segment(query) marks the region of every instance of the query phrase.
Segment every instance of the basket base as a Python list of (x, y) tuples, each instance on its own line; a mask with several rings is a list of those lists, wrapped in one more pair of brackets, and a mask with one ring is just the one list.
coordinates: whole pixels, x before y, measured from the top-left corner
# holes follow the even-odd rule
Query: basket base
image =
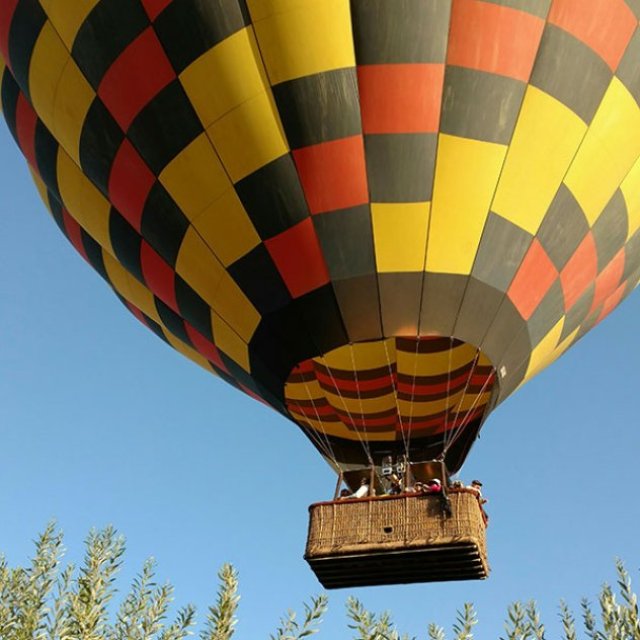
[(321, 584), (327, 589), (410, 583), (460, 580), (485, 579), (488, 575), (486, 566), (482, 559), (478, 546), (472, 543), (451, 543), (396, 551), (387, 551), (306, 558)]

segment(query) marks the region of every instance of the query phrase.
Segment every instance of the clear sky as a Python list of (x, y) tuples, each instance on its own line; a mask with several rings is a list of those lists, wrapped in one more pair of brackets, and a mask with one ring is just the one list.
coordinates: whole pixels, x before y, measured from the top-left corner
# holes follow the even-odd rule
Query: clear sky
[[(336, 477), (293, 424), (211, 376), (170, 349), (129, 314), (96, 273), (77, 255), (46, 213), (5, 125), (0, 125), (0, 455), (0, 547), (13, 565), (26, 562), (32, 551), (32, 538), (54, 517), (64, 531), (70, 559), (78, 559), (87, 529), (113, 523), (129, 540), (123, 580), (128, 583), (146, 557), (153, 555), (159, 563), (159, 577), (174, 582), (177, 603), (195, 602), (201, 613), (214, 598), (218, 566), (230, 560), (240, 572), (242, 598), (237, 638), (268, 638), (283, 613), (322, 589), (302, 558), (306, 534), (308, 503), (331, 497)], [(461, 475), (464, 480), (483, 479), (492, 517), (488, 537), (492, 574), (487, 581), (384, 587), (330, 592), (330, 609), (321, 638), (349, 638), (343, 604), (351, 592), (373, 610), (391, 609), (400, 629), (425, 639), (428, 621), (450, 626), (461, 603), (473, 600), (479, 611), (478, 639), (498, 638), (507, 604), (516, 599), (537, 599), (553, 638), (559, 633), (558, 602), (564, 596), (577, 611), (581, 595), (595, 600), (601, 581), (614, 581), (614, 557), (623, 558), (640, 588), (639, 506), (640, 430), (638, 426), (640, 296), (636, 291), (613, 314), (550, 368), (514, 395), (490, 417)]]

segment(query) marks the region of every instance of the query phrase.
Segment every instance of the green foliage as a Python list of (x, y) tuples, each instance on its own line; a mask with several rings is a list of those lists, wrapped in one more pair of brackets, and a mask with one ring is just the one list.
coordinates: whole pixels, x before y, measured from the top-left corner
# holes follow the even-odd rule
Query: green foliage
[[(85, 555), (78, 570), (72, 565), (60, 567), (64, 553), (62, 534), (50, 523), (35, 542), (35, 554), (27, 567), (10, 568), (4, 558), (0, 555), (0, 640), (182, 640), (195, 634), (195, 609), (191, 604), (179, 609), (172, 620), (168, 619), (173, 600), (173, 588), (169, 583), (157, 584), (155, 577), (155, 561), (146, 561), (117, 608), (113, 601), (116, 595), (115, 580), (122, 563), (125, 546), (124, 540), (112, 527), (90, 531), (85, 543)], [(564, 640), (640, 640), (640, 621), (637, 596), (633, 591), (629, 575), (621, 561), (616, 561), (616, 589), (605, 583), (600, 590), (597, 613), (586, 598), (580, 602), (580, 616), (585, 636), (579, 636), (576, 617), (564, 600), (560, 603), (559, 614)], [(226, 563), (218, 572), (218, 588), (215, 603), (210, 606), (199, 636), (200, 640), (230, 640), (235, 632), (239, 599), (237, 571)], [(377, 614), (367, 610), (359, 600), (350, 597), (346, 602), (348, 627), (354, 633), (353, 640), (417, 640), (398, 630), (388, 612)], [(302, 640), (317, 633), (327, 606), (327, 596), (319, 595), (304, 605), (304, 614), (299, 622), (295, 611), (289, 611), (281, 620), (270, 640)], [(546, 640), (545, 630), (535, 601), (513, 603), (508, 607), (504, 636), (499, 640)], [(457, 613), (450, 637), (454, 640), (473, 640), (477, 616), (472, 603), (466, 603)], [(427, 628), (428, 640), (447, 640), (449, 636), (443, 627), (431, 622)]]

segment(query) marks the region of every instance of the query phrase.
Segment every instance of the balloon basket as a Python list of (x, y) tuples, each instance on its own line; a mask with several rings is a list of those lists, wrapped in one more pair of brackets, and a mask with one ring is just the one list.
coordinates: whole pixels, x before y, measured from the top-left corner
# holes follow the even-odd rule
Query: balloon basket
[(486, 549), (486, 531), (485, 518), (475, 494), (463, 489), (449, 491), (451, 515), (447, 516), (443, 511), (439, 496), (405, 494), (400, 496), (389, 496), (318, 503), (309, 506), (310, 516), (309, 531), (305, 557), (321, 584), (327, 589), (392, 584), (477, 579), (485, 579), (489, 573)]

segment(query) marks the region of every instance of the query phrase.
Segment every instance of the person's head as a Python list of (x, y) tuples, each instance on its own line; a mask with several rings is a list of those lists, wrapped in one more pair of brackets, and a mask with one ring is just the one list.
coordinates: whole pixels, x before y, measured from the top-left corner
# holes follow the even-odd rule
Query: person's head
[(429, 486), (441, 486), (441, 481), (438, 479), (429, 479), (426, 484)]
[(348, 489), (344, 488), (340, 491), (340, 496), (343, 497), (348, 496), (350, 495), (350, 491)]
[(471, 483), (472, 488), (473, 487), (477, 487), (479, 488), (483, 486), (481, 481), (477, 480), (473, 480)]
[(367, 477), (363, 477), (362, 479), (361, 477), (361, 481), (360, 483), (362, 486), (367, 485), (369, 484), (369, 480)]

